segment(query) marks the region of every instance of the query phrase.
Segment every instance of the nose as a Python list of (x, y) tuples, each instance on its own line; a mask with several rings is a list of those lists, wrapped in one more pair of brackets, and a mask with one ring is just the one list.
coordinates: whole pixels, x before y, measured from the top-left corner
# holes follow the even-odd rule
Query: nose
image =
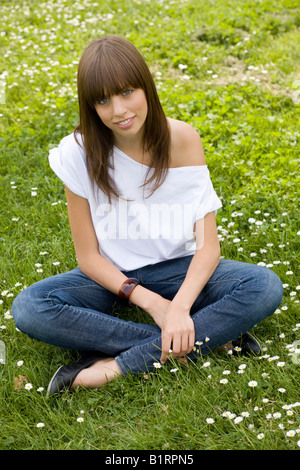
[(122, 117), (125, 115), (126, 111), (126, 109), (124, 101), (121, 96), (117, 95), (116, 95), (111, 98), (112, 107), (114, 116), (118, 117)]

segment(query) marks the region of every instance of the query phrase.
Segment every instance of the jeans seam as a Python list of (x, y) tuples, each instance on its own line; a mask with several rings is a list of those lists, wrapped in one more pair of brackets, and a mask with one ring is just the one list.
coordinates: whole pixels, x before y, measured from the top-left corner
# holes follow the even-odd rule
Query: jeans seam
[[(115, 359), (119, 366), (121, 370), (123, 375), (125, 375), (129, 372), (125, 369), (127, 368), (124, 366), (126, 358), (128, 355), (132, 354), (132, 350), (142, 349), (145, 345), (147, 345), (152, 342), (152, 346), (154, 342), (155, 341), (161, 337), (161, 335), (158, 335), (153, 339), (146, 343), (140, 345), (136, 345), (131, 348), (128, 350), (126, 350), (116, 356)], [(122, 354), (122, 358), (120, 357)]]
[(144, 346), (149, 344), (150, 342), (153, 346), (154, 344), (152, 343), (161, 337), (161, 334), (157, 334), (154, 339), (150, 339), (152, 337), (149, 337), (149, 340), (147, 343), (139, 344), (134, 346), (128, 350), (122, 351), (121, 355), (125, 356), (132, 353), (132, 349), (136, 349), (135, 350), (143, 348)]
[(231, 278), (233, 279), (229, 278), (231, 279), (219, 280), (209, 280), (208, 279), (207, 284), (209, 283), (212, 284), (228, 282), (237, 281), (241, 283), (245, 283), (244, 282), (242, 279), (236, 278)]
[[(136, 331), (141, 332), (148, 334), (149, 334), (149, 330), (145, 329), (142, 327), (136, 327), (134, 322), (129, 322), (125, 320), (123, 320), (119, 318), (102, 312), (99, 312), (99, 314), (89, 310), (85, 310), (83, 313), (80, 307), (79, 307), (67, 305), (61, 305), (60, 308), (62, 309), (66, 307), (70, 309), (71, 309), (77, 313), (85, 315), (92, 316), (97, 319), (101, 319), (101, 315), (105, 315), (105, 321), (108, 321), (112, 323), (116, 322), (120, 322), (124, 321), (126, 325), (127, 329), (128, 327)], [(139, 325), (144, 325), (141, 323), (136, 323)]]
[[(61, 288), (52, 289), (52, 290), (48, 292), (47, 297), (46, 295), (47, 300), (49, 300), (51, 304), (51, 306), (57, 305), (57, 303), (54, 303), (51, 297), (52, 294), (56, 292), (69, 291), (74, 289), (77, 290), (83, 288), (97, 288), (100, 286), (87, 284), (88, 285), (81, 285), (80, 287), (76, 286), (73, 286)], [(74, 306), (69, 306), (72, 307)]]

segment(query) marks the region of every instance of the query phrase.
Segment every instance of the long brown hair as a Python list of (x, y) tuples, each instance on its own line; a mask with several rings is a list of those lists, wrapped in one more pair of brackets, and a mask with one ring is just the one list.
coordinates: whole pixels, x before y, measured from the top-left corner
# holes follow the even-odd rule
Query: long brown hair
[[(90, 177), (108, 197), (110, 202), (112, 196), (119, 197), (118, 190), (109, 175), (109, 163), (113, 148), (114, 142), (112, 131), (104, 125), (95, 110), (95, 104), (105, 97), (120, 94), (128, 88), (143, 89), (147, 100), (148, 110), (144, 130), (144, 150), (149, 153), (151, 160), (144, 184), (144, 186), (153, 182), (152, 193), (161, 185), (165, 178), (169, 166), (170, 152), (170, 135), (168, 123), (160, 102), (154, 82), (150, 71), (139, 51), (129, 41), (117, 36), (106, 36), (95, 40), (86, 48), (81, 58), (78, 69), (78, 76), (79, 124), (75, 130), (75, 139), (78, 132), (82, 135), (84, 148), (86, 153)], [(149, 172), (153, 167), (153, 173), (149, 179)]]

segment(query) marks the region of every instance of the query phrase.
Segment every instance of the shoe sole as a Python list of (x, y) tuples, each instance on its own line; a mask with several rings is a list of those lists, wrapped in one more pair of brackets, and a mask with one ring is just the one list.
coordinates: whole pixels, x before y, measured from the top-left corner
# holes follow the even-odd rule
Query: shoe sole
[(64, 365), (63, 365), (59, 367), (54, 374), (51, 379), (48, 386), (46, 396), (47, 397), (51, 396), (49, 395), (58, 394), (59, 392), (60, 391), (54, 392), (50, 392), (51, 388), (52, 385), (56, 376), (62, 367), (64, 367)]

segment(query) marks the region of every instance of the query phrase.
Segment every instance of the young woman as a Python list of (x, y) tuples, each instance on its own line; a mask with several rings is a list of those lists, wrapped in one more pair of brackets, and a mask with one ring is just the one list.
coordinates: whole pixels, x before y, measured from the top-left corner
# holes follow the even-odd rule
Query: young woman
[[(250, 264), (221, 259), (215, 217), (215, 212), (222, 206), (212, 186), (199, 135), (190, 125), (165, 116), (150, 72), (139, 52), (130, 42), (116, 36), (110, 36), (94, 40), (83, 53), (78, 70), (78, 88), (80, 123), (75, 132), (64, 138), (56, 149), (50, 150), (50, 166), (65, 185), (70, 225), (79, 267), (69, 272), (45, 279), (27, 288), (16, 297), (12, 309), (17, 327), (32, 338), (61, 347), (81, 351), (79, 362), (59, 367), (49, 383), (48, 394), (81, 386), (94, 388), (113, 380), (115, 376), (151, 370), (157, 362), (165, 363), (169, 357), (191, 360), (216, 348), (225, 344), (241, 346), (243, 353), (260, 353), (260, 346), (247, 331), (274, 312), (282, 300), (282, 285), (279, 278), (269, 269)], [(123, 320), (112, 313), (113, 307), (121, 309), (134, 304), (146, 311), (154, 321), (146, 324)]]

